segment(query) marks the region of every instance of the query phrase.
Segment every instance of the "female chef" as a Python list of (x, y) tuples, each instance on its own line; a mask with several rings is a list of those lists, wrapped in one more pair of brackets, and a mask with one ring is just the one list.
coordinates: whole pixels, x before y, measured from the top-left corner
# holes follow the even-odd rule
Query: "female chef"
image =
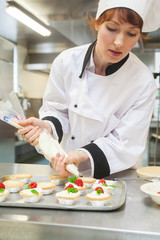
[[(17, 132), (23, 135), (27, 141), (34, 146), (37, 145), (40, 132), (46, 128), (51, 135), (61, 143), (65, 151), (70, 155), (66, 158), (58, 153), (52, 160), (52, 167), (60, 174), (66, 176), (70, 175), (65, 168), (66, 163), (75, 163), (83, 175), (99, 178), (105, 177), (113, 173), (127, 169), (135, 165), (143, 153), (146, 143), (149, 126), (154, 106), (156, 91), (156, 86), (151, 71), (130, 51), (140, 38), (142, 31), (152, 31), (157, 29), (160, 24), (159, 16), (154, 15), (149, 20), (152, 10), (156, 10), (158, 6), (156, 1), (136, 0), (100, 0), (96, 17), (91, 23), (97, 32), (97, 40), (91, 44), (77, 47), (64, 51), (54, 60), (45, 93), (42, 106), (39, 112), (40, 120), (32, 117), (19, 124), (25, 127)], [(148, 15), (147, 19), (144, 18)]]

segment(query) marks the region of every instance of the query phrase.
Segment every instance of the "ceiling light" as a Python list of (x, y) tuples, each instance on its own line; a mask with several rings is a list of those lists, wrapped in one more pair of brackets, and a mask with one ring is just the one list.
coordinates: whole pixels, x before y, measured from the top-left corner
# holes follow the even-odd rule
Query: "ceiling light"
[(9, 4), (6, 8), (6, 12), (16, 19), (30, 28), (43, 36), (50, 36), (51, 34), (51, 32), (48, 26), (38, 18), (26, 9), (21, 6), (15, 2), (13, 1), (9, 1), (8, 4)]

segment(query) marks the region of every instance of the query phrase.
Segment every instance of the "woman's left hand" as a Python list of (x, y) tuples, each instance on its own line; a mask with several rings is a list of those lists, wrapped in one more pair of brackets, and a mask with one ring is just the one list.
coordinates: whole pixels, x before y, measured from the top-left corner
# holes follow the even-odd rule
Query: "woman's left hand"
[(65, 176), (70, 176), (73, 174), (71, 174), (67, 171), (66, 170), (66, 164), (72, 164), (72, 163), (76, 165), (77, 167), (80, 163), (81, 162), (87, 161), (89, 160), (88, 156), (85, 152), (78, 150), (77, 151), (71, 152), (69, 152), (67, 157), (66, 158), (64, 154), (59, 155), (61, 154), (57, 153), (56, 157), (52, 157), (51, 162), (52, 166), (60, 175)]

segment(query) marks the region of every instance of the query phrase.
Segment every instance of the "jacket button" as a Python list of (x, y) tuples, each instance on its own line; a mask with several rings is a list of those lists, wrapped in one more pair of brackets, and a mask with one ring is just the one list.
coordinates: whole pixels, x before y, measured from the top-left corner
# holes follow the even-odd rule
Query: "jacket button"
[(74, 107), (77, 108), (78, 106), (79, 105), (75, 104)]
[(75, 138), (76, 137), (72, 136), (71, 139), (74, 140)]

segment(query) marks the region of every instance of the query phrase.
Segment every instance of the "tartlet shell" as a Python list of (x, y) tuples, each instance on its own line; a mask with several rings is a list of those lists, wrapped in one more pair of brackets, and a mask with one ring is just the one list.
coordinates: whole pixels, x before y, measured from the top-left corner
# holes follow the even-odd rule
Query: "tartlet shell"
[(96, 182), (96, 179), (95, 178), (87, 177), (79, 177), (79, 180), (80, 178), (83, 182), (84, 183), (90, 183), (88, 184)]
[(66, 180), (69, 178), (65, 177), (64, 177), (60, 175), (55, 175), (57, 174), (53, 175), (49, 175), (48, 178), (52, 180), (58, 180), (56, 179)]
[[(41, 190), (48, 190), (52, 189), (56, 187), (56, 183), (54, 182), (39, 182), (37, 185), (41, 188), (43, 189)], [(47, 187), (47, 185), (48, 185), (48, 186)]]
[(14, 188), (19, 187), (23, 187), (24, 186), (24, 182), (16, 180), (7, 180), (2, 183), (6, 186), (4, 187)]

